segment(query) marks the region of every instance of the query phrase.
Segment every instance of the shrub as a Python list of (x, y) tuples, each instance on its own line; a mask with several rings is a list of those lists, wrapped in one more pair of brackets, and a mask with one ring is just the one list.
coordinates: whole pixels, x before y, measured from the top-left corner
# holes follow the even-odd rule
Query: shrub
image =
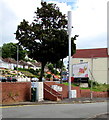
[(91, 84), (92, 84), (92, 88), (93, 87), (101, 85), (99, 83), (95, 81), (89, 80), (88, 83), (89, 88), (91, 88)]

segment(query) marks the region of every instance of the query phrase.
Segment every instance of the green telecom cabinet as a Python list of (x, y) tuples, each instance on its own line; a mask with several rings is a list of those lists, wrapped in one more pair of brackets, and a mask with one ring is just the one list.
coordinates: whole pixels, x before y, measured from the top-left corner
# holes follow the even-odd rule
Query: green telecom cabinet
[(37, 94), (36, 96), (37, 92), (37, 88), (31, 88), (31, 102), (35, 102), (36, 100), (36, 98)]

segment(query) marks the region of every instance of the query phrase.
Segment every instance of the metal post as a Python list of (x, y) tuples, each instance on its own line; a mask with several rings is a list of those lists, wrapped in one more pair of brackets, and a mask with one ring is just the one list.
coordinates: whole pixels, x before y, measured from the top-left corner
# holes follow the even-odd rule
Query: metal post
[(17, 44), (17, 78), (18, 76), (18, 67), (19, 55), (19, 46)]
[(72, 24), (72, 12), (70, 11), (68, 11), (68, 28), (69, 42), (69, 90), (68, 88), (69, 94), (69, 100), (71, 97), (71, 38)]
[(92, 91), (93, 85), (93, 80), (92, 82), (93, 78), (93, 55), (91, 58), (91, 101), (93, 99), (93, 95)]

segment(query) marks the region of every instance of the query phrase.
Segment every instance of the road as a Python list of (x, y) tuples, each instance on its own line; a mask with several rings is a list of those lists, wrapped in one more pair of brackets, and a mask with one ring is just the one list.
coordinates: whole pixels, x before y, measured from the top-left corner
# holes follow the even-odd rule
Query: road
[(22, 106), (18, 106), (6, 107), (2, 108), (2, 118), (89, 118), (102, 113), (106, 113), (107, 111), (107, 104), (106, 102), (102, 102), (100, 103), (95, 103), (79, 104), (56, 104), (40, 105), (34, 105)]

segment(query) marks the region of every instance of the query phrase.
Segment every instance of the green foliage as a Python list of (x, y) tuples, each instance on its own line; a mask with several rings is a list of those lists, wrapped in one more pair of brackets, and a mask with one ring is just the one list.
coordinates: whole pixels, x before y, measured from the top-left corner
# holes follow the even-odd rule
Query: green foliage
[[(100, 92), (101, 91), (102, 92), (109, 91), (109, 84), (100, 84), (97, 82), (93, 81), (93, 84), (92, 91)], [(89, 86), (88, 88), (80, 87), (80, 89), (90, 89), (91, 91), (91, 88)], [(72, 83), (71, 85), (74, 86), (80, 86), (77, 84)], [(69, 85), (69, 84), (70, 83), (66, 82), (62, 84)], [(91, 82), (91, 81), (90, 80), (90, 82)]]
[(35, 75), (34, 75), (28, 71), (22, 71), (20, 69), (20, 72), (22, 72), (25, 76), (30, 77), (35, 77)]
[(57, 67), (53, 64), (48, 64), (47, 66), (51, 73), (57, 75), (59, 75), (59, 72), (53, 67)]
[[(75, 86), (73, 87), (78, 86), (80, 85), (72, 83), (71, 86)], [(67, 82), (63, 82), (65, 83), (61, 83), (68, 86), (70, 84)]]
[(52, 75), (51, 74), (47, 74), (46, 78), (51, 78)]
[[(37, 10), (35, 13), (35, 15), (34, 20), (30, 25), (28, 21), (24, 20), (18, 26), (16, 33), (16, 38), (19, 42), (19, 45), (22, 45), (27, 51), (28, 49), (29, 57), (42, 63), (42, 68), (41, 72), (40, 81), (42, 81), (42, 77), (44, 73), (44, 68), (47, 62), (50, 63), (55, 63), (61, 59), (66, 58), (64, 57), (68, 56), (68, 44), (67, 25), (67, 20), (65, 15), (62, 15), (62, 14), (56, 4), (48, 4), (45, 2), (41, 3), (42, 7), (41, 8), (37, 8)], [(72, 36), (71, 43), (73, 48), (72, 51), (73, 51), (72, 54), (75, 52), (76, 48), (74, 41), (76, 39), (77, 35), (76, 34), (73, 38)]]
[(53, 68), (53, 64), (48, 64), (47, 66), (50, 71), (52, 71), (54, 67)]
[(30, 69), (22, 68), (18, 68), (19, 71), (27, 71), (34, 75), (34, 76), (38, 76), (38, 73), (41, 71), (37, 69), (35, 70), (31, 68)]
[[(3, 44), (2, 48), (1, 46), (2, 53), (2, 57), (5, 58), (15, 58), (13, 59), (17, 60), (17, 44), (15, 43), (6, 43), (8, 44)], [(19, 46), (19, 60), (24, 60), (26, 54), (26, 50), (23, 50), (21, 46)]]
[(96, 81), (89, 80), (88, 83), (90, 89), (92, 83), (93, 88), (95, 86), (99, 86), (99, 83)]
[(93, 87), (93, 91), (101, 91), (106, 92), (104, 91), (109, 91), (109, 84), (100, 84), (98, 85)]

